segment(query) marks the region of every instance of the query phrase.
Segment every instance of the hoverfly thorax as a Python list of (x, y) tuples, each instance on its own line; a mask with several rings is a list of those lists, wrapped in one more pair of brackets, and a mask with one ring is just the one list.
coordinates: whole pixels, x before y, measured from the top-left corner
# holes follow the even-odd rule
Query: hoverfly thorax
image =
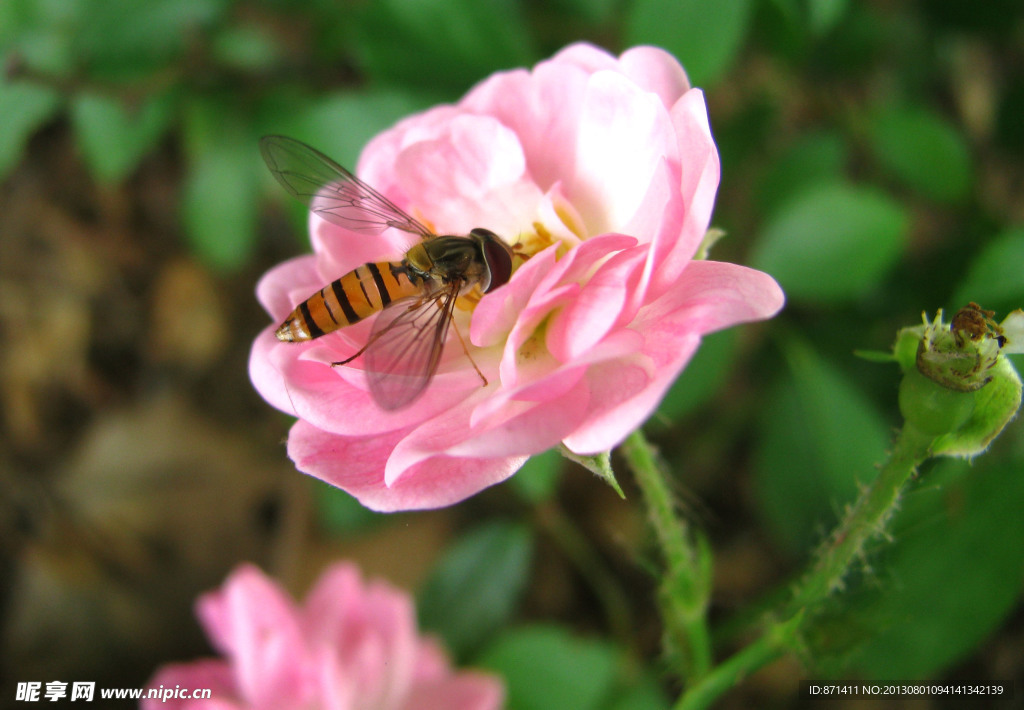
[(376, 235), (392, 227), (420, 237), (399, 262), (365, 263), (320, 289), (298, 304), (276, 331), (277, 339), (287, 342), (310, 341), (376, 314), (369, 341), (353, 355), (331, 365), (344, 365), (363, 354), (370, 392), (381, 407), (392, 410), (407, 405), (419, 396), (438, 369), (457, 298), (472, 291), (485, 294), (509, 282), (512, 272), (513, 250), (492, 231), (476, 227), (467, 235), (439, 236), (367, 184), (323, 154), (295, 140), (279, 136), (267, 136), (260, 141), (263, 157), (277, 180), (293, 195), (310, 202), (311, 210), (327, 221), (353, 232)]
[[(512, 261), (512, 250), (491, 231), (481, 228), (475, 228), (466, 236), (441, 236), (415, 246), (407, 253), (406, 260), (413, 269), (422, 270), (426, 276), (434, 275), (447, 284), (457, 279), (462, 282), (461, 293), (465, 293), (477, 287), (482, 294), (507, 283), (511, 275)], [(429, 267), (423, 268), (423, 263), (414, 263), (422, 258), (420, 250), (429, 260)]]

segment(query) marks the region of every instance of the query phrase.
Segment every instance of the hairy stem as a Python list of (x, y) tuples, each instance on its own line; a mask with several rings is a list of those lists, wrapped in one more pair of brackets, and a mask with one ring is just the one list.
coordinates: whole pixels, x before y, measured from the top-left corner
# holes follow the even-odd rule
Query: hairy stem
[(822, 603), (843, 587), (844, 579), (856, 562), (863, 558), (865, 547), (873, 539), (884, 534), (889, 521), (897, 509), (904, 489), (915, 473), (917, 466), (928, 457), (934, 437), (922, 433), (906, 424), (896, 442), (889, 458), (871, 485), (864, 489), (858, 499), (849, 509), (844, 519), (818, 552), (813, 565), (794, 586), (793, 592), (774, 615), (779, 621), (769, 624), (759, 638), (714, 668), (696, 683), (690, 684), (674, 710), (698, 710), (709, 707), (716, 699), (752, 673), (798, 646), (802, 623), (812, 618)]
[(695, 682), (707, 673), (711, 665), (711, 646), (706, 614), (711, 583), (711, 554), (705, 540), (678, 516), (668, 481), (668, 474), (641, 432), (637, 429), (624, 443), (622, 451), (635, 475), (647, 509), (649, 518), (665, 560), (666, 568), (659, 590), (659, 599), (666, 631), (666, 649), (680, 656), (684, 678), (689, 683)]
[(826, 541), (816, 555), (816, 562), (797, 584), (791, 599), (782, 609), (781, 618), (788, 618), (805, 610), (811, 610), (842, 587), (844, 579), (855, 561), (862, 558), (866, 544), (877, 536), (884, 534), (887, 524), (897, 509), (905, 486), (913, 477), (918, 465), (928, 458), (930, 446), (934, 438), (919, 432), (907, 424), (898, 437), (891, 455), (872, 484), (866, 488), (847, 513), (843, 521)]
[(762, 636), (715, 667), (699, 681), (689, 687), (673, 708), (673, 710), (703, 710), (710, 707), (722, 695), (737, 685), (753, 672), (782, 656), (791, 648), (801, 619), (799, 615), (786, 623), (773, 625)]

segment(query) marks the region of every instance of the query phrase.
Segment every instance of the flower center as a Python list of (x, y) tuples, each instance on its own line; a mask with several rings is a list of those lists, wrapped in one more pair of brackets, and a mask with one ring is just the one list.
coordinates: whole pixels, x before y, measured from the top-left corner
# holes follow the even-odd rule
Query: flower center
[(549, 218), (550, 227), (538, 219), (532, 222), (532, 230), (520, 234), (512, 246), (516, 257), (513, 262), (513, 272), (524, 262), (532, 256), (553, 245), (558, 245), (556, 255), (559, 259), (575, 246), (587, 238), (587, 232), (582, 219), (571, 203), (556, 191), (553, 197), (551, 207), (554, 219)]
[(533, 221), (532, 226), (532, 231), (521, 233), (517, 241), (512, 245), (513, 251), (513, 273), (531, 257), (542, 251), (558, 241), (552, 235), (548, 229), (539, 221)]

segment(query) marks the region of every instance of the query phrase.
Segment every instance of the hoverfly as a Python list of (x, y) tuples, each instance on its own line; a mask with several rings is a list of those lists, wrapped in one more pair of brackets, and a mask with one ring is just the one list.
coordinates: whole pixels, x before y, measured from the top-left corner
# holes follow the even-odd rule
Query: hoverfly
[(391, 227), (420, 237), (399, 262), (366, 263), (325, 286), (297, 306), (276, 331), (277, 339), (287, 342), (310, 341), (378, 313), (366, 345), (353, 356), (331, 365), (343, 365), (363, 355), (371, 394), (381, 408), (394, 411), (411, 403), (422, 393), (437, 370), (457, 299), (476, 288), (484, 294), (506, 283), (511, 276), (513, 252), (497, 235), (487, 229), (475, 228), (466, 236), (436, 234), (360, 179), (318, 151), (294, 139), (281, 136), (267, 136), (261, 139), (261, 154), (274, 176), (289, 193), (310, 203), (310, 208), (325, 220), (354, 232), (376, 235)]

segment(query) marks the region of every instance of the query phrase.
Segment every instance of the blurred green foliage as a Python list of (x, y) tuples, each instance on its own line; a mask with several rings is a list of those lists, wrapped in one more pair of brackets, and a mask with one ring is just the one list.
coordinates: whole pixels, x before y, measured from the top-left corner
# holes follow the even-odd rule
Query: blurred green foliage
[[(353, 166), (365, 141), (406, 114), (458, 96), (492, 71), (534, 63), (574, 40), (591, 40), (616, 52), (638, 42), (660, 44), (680, 57), (694, 83), (707, 91), (711, 121), (723, 159), (723, 182), (714, 222), (730, 234), (711, 255), (750, 264), (774, 274), (789, 294), (787, 310), (772, 323), (710, 338), (666, 399), (655, 421), (682, 486), (693, 461), (719, 460), (729, 488), (753, 490), (749, 505), (782, 557), (803, 560), (872, 473), (897, 422), (896, 367), (859, 362), (853, 349), (886, 349), (898, 328), (918, 322), (922, 310), (955, 309), (971, 299), (1001, 311), (1024, 306), (1024, 222), (1019, 191), (1024, 142), (1024, 70), (1015, 42), (1024, 27), (1024, 5), (1008, 0), (970, 4), (939, 2), (852, 3), (847, 0), (557, 0), (444, 0), (367, 2), (318, 0), (3, 0), (0, 4), (0, 178), (15, 172), (31, 139), (57, 123), (70, 125), (80, 157), (99, 184), (122, 184), (157, 151), (177, 150), (182, 162), (180, 221), (187, 248), (213, 270), (229, 273), (252, 263), (259, 241), (259, 217), (269, 199), (285, 200), (259, 161), (256, 140), (267, 132), (292, 135)], [(925, 471), (896, 523), (895, 542), (868, 565), (851, 604), (821, 623), (818, 661), (838, 675), (929, 677), (963, 658), (996, 628), (1020, 595), (1023, 565), (1024, 435), (1018, 424), (971, 468), (950, 463)], [(619, 649), (548, 627), (498, 633), (517, 608), (535, 540), (531, 528), (510, 522), (477, 528), (449, 551), (422, 594), (422, 617), (462, 654), (485, 648), (480, 662), (507, 674), (511, 708), (661, 708), (666, 703), (648, 677), (624, 681), (616, 672)], [(541, 504), (557, 495), (559, 459), (547, 455), (515, 484), (522, 499)], [(328, 504), (345, 529), (367, 524), (342, 504)]]
[(852, 500), (858, 492), (858, 485), (870, 482), (876, 473), (874, 465), (883, 460), (888, 442), (888, 432), (881, 415), (864, 393), (837, 368), (824, 359), (799, 335), (791, 334), (782, 341), (785, 358), (785, 374), (776, 380), (770, 395), (771, 405), (762, 411), (759, 425), (761, 436), (754, 454), (754, 485), (766, 526), (789, 552), (796, 554), (811, 549), (824, 533), (839, 521), (835, 502)]
[(464, 658), (470, 656), (510, 620), (527, 582), (533, 542), (528, 527), (522, 523), (494, 520), (471, 530), (448, 549), (419, 595), (419, 620), (423, 627), (441, 634), (452, 652)]
[(776, 212), (766, 225), (751, 255), (751, 265), (774, 275), (785, 291), (790, 302), (810, 301), (839, 302), (854, 300), (877, 288), (903, 255), (909, 221), (904, 208), (896, 201), (877, 190), (840, 184), (808, 187)]
[(601, 710), (611, 700), (616, 678), (617, 658), (616, 650), (610, 644), (573, 638), (563, 628), (538, 626), (525, 628), (506, 634), (484, 653), (481, 659), (482, 665), (498, 671), (505, 677), (509, 687), (508, 707), (520, 710), (553, 710), (570, 707), (586, 710)]
[(706, 86), (719, 79), (736, 59), (747, 33), (754, 6), (753, 0), (722, 0), (718, 2), (707, 2), (703, 0), (636, 0), (629, 13), (625, 39), (627, 44), (652, 44), (663, 47), (673, 53), (683, 64), (692, 82), (699, 86)]

